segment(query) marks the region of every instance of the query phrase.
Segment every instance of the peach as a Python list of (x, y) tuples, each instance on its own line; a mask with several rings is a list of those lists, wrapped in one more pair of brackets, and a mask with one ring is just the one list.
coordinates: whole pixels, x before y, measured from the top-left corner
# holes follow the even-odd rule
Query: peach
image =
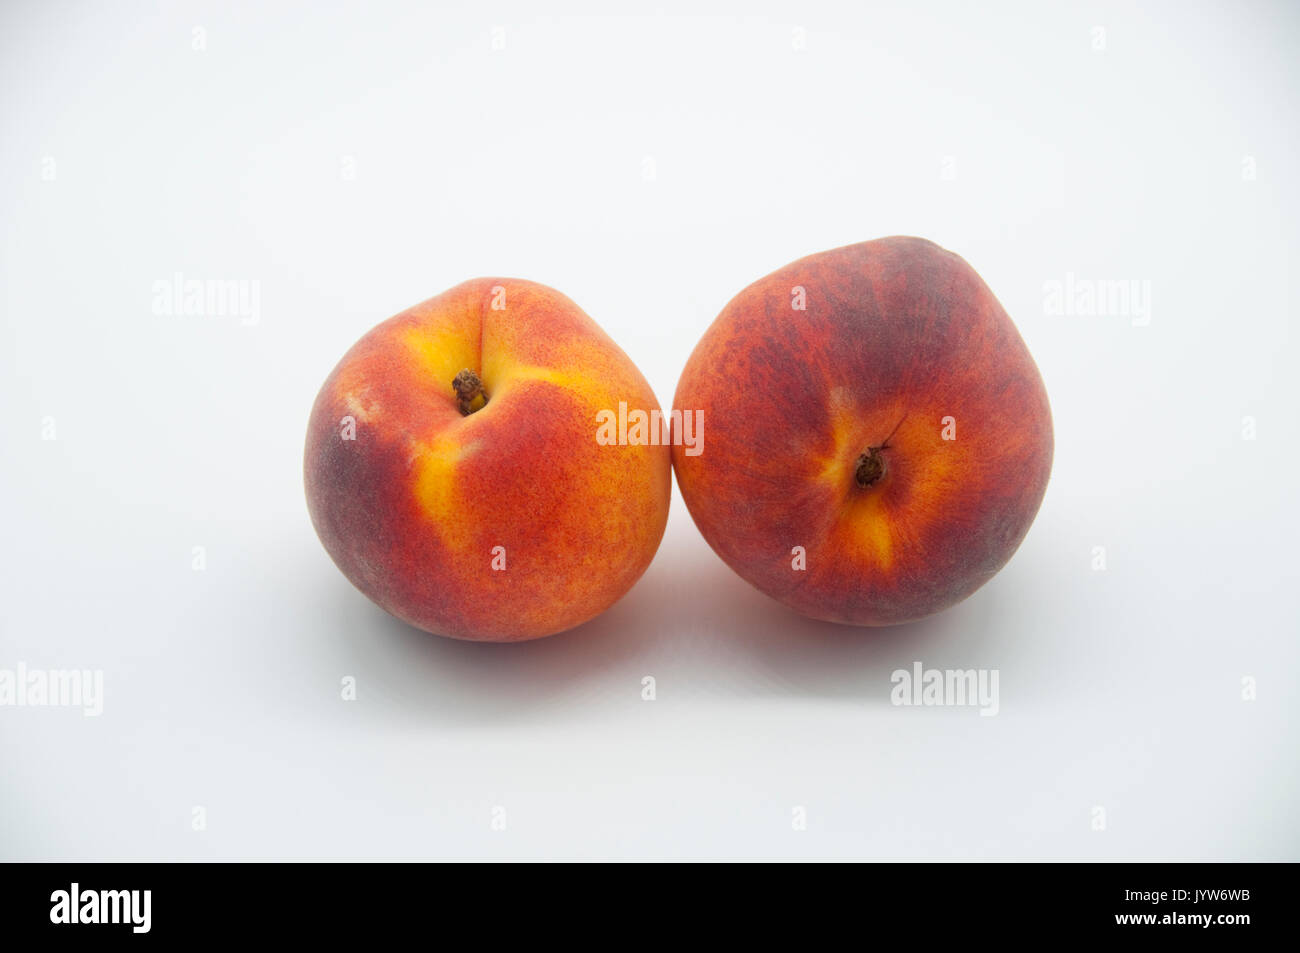
[(974, 270), (959, 256), (919, 238), (893, 237), (848, 246), (801, 259), (748, 286), (727, 305), (691, 354), (678, 385), (673, 407), (705, 415), (710, 429), (708, 449), (694, 457), (673, 446), (673, 465), (685, 503), (706, 541), (733, 570), (762, 591), (810, 618), (861, 625), (888, 625), (918, 619), (952, 606), (978, 589), (1008, 561), (1026, 534), (1044, 495), (1053, 456), (1053, 429), (1047, 395), (1037, 367), (1010, 318)]
[(483, 278), (461, 284), (378, 325), (349, 350), (326, 380), (311, 411), (305, 451), (305, 485), (311, 520), (327, 552), (352, 584), (389, 613), (430, 632), (467, 640), (516, 641), (551, 635), (591, 619), (618, 600), (648, 567), (665, 529), (671, 485), (667, 446), (600, 442), (597, 417), (624, 404), (650, 412), (659, 409), (648, 383), (624, 352), (569, 298), (543, 285), (515, 279)]

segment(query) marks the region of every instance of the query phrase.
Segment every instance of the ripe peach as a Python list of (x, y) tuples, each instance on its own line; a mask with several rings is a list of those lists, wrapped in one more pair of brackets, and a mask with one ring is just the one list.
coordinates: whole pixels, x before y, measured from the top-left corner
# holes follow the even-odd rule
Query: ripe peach
[(459, 285), (378, 325), (349, 350), (324, 383), (311, 413), (305, 452), (306, 495), (312, 522), (329, 555), (352, 583), (387, 612), (430, 632), (468, 640), (517, 641), (554, 634), (590, 619), (617, 601), (648, 567), (664, 531), (670, 496), (669, 455), (666, 445), (604, 445), (597, 440), (597, 415), (625, 404), (647, 411), (659, 409), (648, 383), (624, 352), (568, 298), (548, 287), (523, 280), (484, 278)]
[(673, 465), (686, 506), (706, 540), (729, 566), (756, 587), (808, 617), (866, 626), (902, 623), (940, 611), (970, 595), (1000, 569), (1020, 545), (1044, 496), (1053, 454), (1052, 421), (1042, 377), (1012, 321), (973, 269), (962, 258), (920, 238), (894, 237), (847, 246), (801, 259), (748, 286), (727, 305), (697, 345), (679, 381), (673, 407), (705, 413), (711, 430), (707, 452), (692, 457), (673, 446)]

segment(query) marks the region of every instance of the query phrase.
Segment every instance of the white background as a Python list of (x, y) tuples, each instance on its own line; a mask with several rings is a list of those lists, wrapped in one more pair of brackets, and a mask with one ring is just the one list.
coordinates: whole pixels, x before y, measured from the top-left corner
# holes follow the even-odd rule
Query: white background
[[(865, 858), (1298, 859), (1297, 664), (1297, 302), (1300, 15), (1291, 3), (1054, 4), (694, 3), (610, 11), (612, 4), (517, 5), (25, 3), (0, 11), (0, 222), (4, 229), (0, 366), (0, 667), (103, 669), (104, 715), (57, 708), (0, 708), (0, 857), (7, 859), (417, 858)], [(749, 587), (712, 555), (675, 494), (665, 541), (643, 580), (607, 614), (571, 633), (526, 645), (469, 645), (426, 635), (389, 618), (346, 583), (315, 538), (304, 507), (300, 457), (309, 407), (326, 374), (353, 340), (382, 319), (474, 275), (542, 280), (574, 298), (637, 362), (666, 406), (692, 347), (726, 301), (749, 282), (804, 254), (893, 233), (926, 236), (970, 260), (1013, 316), (1043, 372), (1056, 420), (1056, 465), (1043, 507), (1019, 554), (986, 588), (949, 613), (889, 631), (804, 621)], [(999, 671), (1002, 713), (891, 707), (890, 673), (917, 660), (934, 667)], [(259, 282), (260, 319), (155, 314), (152, 286), (175, 275)], [(1068, 277), (1150, 283), (1150, 324), (1126, 314), (1050, 315), (1044, 286)], [(339, 700), (342, 677), (357, 678), (358, 701)], [(658, 700), (641, 701), (644, 675), (657, 678)]]

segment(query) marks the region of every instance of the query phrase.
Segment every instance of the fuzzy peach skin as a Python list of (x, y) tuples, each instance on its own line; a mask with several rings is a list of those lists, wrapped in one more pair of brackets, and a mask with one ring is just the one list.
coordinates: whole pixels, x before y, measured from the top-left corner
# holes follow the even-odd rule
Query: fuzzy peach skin
[[(306, 495), (313, 524), (328, 553), (353, 585), (388, 612), (427, 631), (466, 640), (518, 641), (551, 635), (589, 620), (617, 601), (648, 567), (665, 529), (671, 484), (668, 447), (661, 445), (602, 445), (596, 440), (598, 411), (618, 408), (620, 400), (648, 411), (659, 407), (646, 380), (622, 350), (571, 299), (543, 285), (516, 279), (484, 278), (465, 282), (378, 325), (352, 347), (325, 381), (311, 413), (305, 452)], [(466, 368), (480, 377), (487, 403), (464, 416), (452, 381)], [(352, 419), (356, 439), (344, 439)]]
[(728, 565), (757, 588), (805, 615), (824, 620), (870, 626), (909, 622), (945, 609), (973, 593), (1008, 561), (1026, 534), (1044, 496), (1053, 457), (1053, 430), (1047, 395), (1037, 367), (1009, 316), (965, 260), (922, 238), (892, 237), (843, 247), (801, 259), (748, 286), (727, 305), (694, 350), (678, 384), (673, 409), (703, 412), (710, 437), (701, 454), (692, 456), (673, 446), (673, 465), (685, 503), (705, 539)]

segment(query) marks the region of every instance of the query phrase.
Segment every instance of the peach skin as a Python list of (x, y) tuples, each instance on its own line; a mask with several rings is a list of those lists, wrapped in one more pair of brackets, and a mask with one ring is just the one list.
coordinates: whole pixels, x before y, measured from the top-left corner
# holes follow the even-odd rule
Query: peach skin
[(304, 463), (306, 494), (311, 520), (327, 552), (352, 584), (389, 613), (427, 631), (466, 640), (517, 641), (551, 635), (591, 619), (617, 601), (647, 569), (665, 529), (671, 486), (669, 454), (665, 445), (606, 445), (597, 441), (597, 415), (625, 404), (648, 411), (659, 409), (648, 383), (624, 352), (569, 298), (543, 285), (515, 279), (485, 278), (465, 282), (376, 326), (347, 352), (320, 389), (310, 416)]
[(1007, 313), (965, 260), (922, 238), (892, 237), (843, 247), (801, 259), (748, 286), (727, 305), (694, 349), (677, 386), (674, 408), (703, 413), (709, 423), (709, 447), (697, 457), (672, 447), (674, 469), (686, 505), (706, 541), (733, 570), (759, 589), (808, 617), (872, 627), (915, 620), (950, 607), (978, 589), (1010, 559), (1027, 532), (1046, 490), (1053, 454), (1053, 430), (1047, 395), (1037, 367)]

